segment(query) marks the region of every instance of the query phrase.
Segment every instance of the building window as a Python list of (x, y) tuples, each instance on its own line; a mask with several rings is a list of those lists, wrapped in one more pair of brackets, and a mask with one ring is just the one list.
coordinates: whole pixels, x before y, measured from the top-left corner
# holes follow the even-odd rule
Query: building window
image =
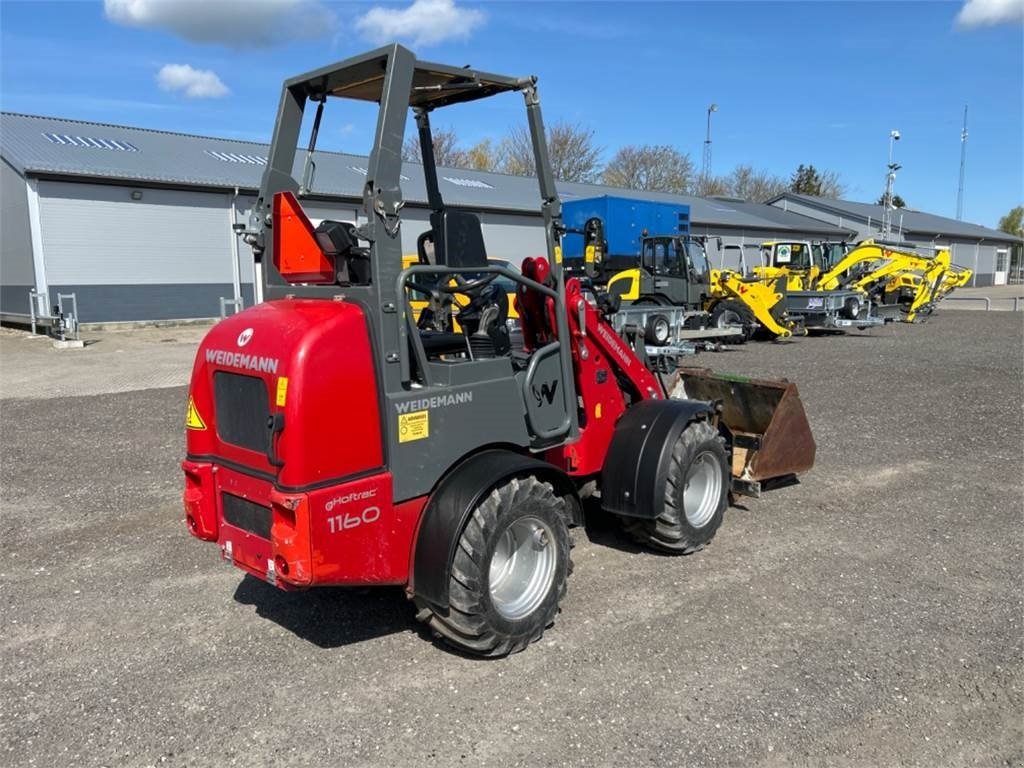
[(206, 154), (224, 162), (240, 164), (258, 165), (262, 166), (266, 164), (266, 158), (261, 156), (209, 150), (203, 150)]
[(51, 143), (65, 146), (134, 152), (139, 149), (129, 142), (123, 140), (119, 140), (52, 133), (45, 133), (41, 135)]
[(494, 189), (494, 187), (487, 183), (476, 179), (472, 179), (457, 177), (452, 177), (444, 176), (443, 179), (457, 186), (474, 188), (479, 189)]

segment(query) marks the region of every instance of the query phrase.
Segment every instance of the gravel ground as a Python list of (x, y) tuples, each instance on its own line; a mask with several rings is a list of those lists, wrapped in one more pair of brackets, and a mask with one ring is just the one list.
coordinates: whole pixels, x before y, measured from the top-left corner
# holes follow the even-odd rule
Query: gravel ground
[(81, 337), (85, 344), (82, 348), (57, 350), (47, 337), (7, 328), (0, 329), (0, 397), (45, 399), (73, 397), (188, 385), (196, 346), (208, 330), (208, 326), (181, 326), (110, 331), (83, 330)]
[[(1022, 326), (1020, 314), (940, 312), (926, 325), (891, 327), (853, 335), (756, 344), (697, 360), (720, 370), (797, 380), (818, 442), (817, 466), (801, 483), (731, 509), (713, 545), (697, 555), (674, 559), (637, 550), (606, 520), (596, 519), (579, 535), (568, 598), (555, 625), (538, 644), (508, 659), (484, 662), (447, 653), (423, 635), (399, 589), (283, 594), (220, 562), (216, 548), (186, 536), (179, 502), (185, 389), (179, 386), (90, 396), (2, 400), (2, 690), (0, 764), (15, 766), (433, 765), (976, 766), (1024, 765), (1022, 422)], [(3, 381), (41, 360), (4, 346)], [(135, 346), (125, 359), (149, 369), (163, 353), (158, 340)]]

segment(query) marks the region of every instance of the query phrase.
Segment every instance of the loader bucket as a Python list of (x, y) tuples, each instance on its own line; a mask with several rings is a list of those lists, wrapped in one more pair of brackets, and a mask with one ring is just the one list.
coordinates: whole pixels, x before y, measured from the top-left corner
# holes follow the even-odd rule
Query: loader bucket
[(721, 421), (732, 435), (734, 490), (758, 495), (763, 481), (784, 481), (813, 467), (816, 446), (796, 384), (783, 380), (761, 380), (726, 374), (716, 374), (707, 369), (684, 369), (679, 370), (669, 388), (670, 397), (721, 402)]

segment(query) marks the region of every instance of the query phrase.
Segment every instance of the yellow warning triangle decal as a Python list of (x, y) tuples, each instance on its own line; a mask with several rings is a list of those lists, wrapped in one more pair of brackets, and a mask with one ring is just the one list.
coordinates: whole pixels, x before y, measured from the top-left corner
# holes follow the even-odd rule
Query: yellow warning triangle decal
[(185, 424), (187, 429), (201, 430), (205, 430), (206, 426), (201, 417), (195, 405), (192, 397), (190, 395), (188, 402), (188, 409)]

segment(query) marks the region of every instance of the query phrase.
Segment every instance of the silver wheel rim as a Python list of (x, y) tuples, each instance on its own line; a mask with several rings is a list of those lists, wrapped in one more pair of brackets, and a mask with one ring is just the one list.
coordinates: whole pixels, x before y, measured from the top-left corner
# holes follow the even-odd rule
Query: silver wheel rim
[(518, 620), (532, 613), (545, 599), (553, 582), (557, 562), (556, 541), (548, 524), (535, 516), (520, 517), (509, 525), (498, 542), (490, 562), (489, 575), (489, 590), (491, 601), (498, 613), (507, 619)]
[(721, 466), (717, 458), (712, 452), (705, 451), (698, 455), (690, 465), (685, 478), (683, 498), (683, 510), (688, 523), (695, 529), (703, 528), (717, 512), (722, 488)]
[(725, 310), (719, 315), (718, 322), (718, 328), (743, 327), (743, 322), (739, 315), (734, 310)]

